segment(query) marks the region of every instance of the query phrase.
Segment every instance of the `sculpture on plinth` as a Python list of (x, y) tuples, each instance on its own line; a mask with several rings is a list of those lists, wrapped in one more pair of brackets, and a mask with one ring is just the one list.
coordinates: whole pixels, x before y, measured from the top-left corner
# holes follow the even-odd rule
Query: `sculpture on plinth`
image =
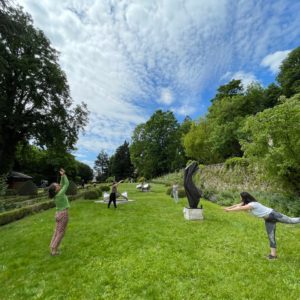
[(197, 187), (196, 186), (193, 181), (193, 176), (199, 169), (197, 162), (192, 162), (192, 163), (188, 165), (185, 169), (184, 174), (184, 186), (185, 190), (188, 200), (189, 204), (189, 208), (184, 208), (184, 214), (185, 218), (190, 220), (195, 219), (203, 219), (202, 210), (202, 204), (199, 209), (198, 206), (200, 199), (202, 195), (202, 191)]

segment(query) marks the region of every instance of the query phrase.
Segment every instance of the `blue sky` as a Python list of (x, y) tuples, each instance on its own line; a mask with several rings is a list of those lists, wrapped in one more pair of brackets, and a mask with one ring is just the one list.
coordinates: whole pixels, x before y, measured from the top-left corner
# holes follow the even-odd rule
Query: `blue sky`
[(75, 154), (78, 159), (92, 166), (97, 155), (102, 148), (110, 154), (125, 140), (129, 140), (136, 125), (147, 120), (156, 109), (172, 110), (180, 122), (187, 115), (197, 119), (205, 114), (216, 89), (233, 78), (242, 79), (245, 85), (257, 80), (264, 86), (274, 81), (279, 65), (289, 52), (300, 44), (300, 1), (296, 0), (163, 0), (30, 0), (16, 0), (33, 18), (35, 26), (43, 30), (50, 40), (53, 46), (60, 51), (60, 64), (67, 75), (72, 97), (75, 103), (86, 102), (90, 111), (90, 120), (85, 133), (80, 135)]

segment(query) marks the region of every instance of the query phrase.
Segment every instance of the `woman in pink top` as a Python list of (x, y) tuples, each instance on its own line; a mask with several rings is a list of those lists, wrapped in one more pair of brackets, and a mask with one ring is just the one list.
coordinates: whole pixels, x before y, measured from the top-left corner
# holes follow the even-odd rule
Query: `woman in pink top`
[(241, 203), (223, 209), (227, 212), (234, 211), (250, 211), (252, 214), (265, 220), (265, 225), (268, 236), (270, 243), (271, 252), (268, 256), (269, 259), (277, 259), (276, 250), (276, 238), (275, 240), (276, 224), (277, 222), (289, 224), (295, 224), (300, 223), (300, 217), (296, 218), (291, 218), (263, 205), (256, 200), (253, 196), (246, 192), (242, 192), (240, 195), (241, 199)]

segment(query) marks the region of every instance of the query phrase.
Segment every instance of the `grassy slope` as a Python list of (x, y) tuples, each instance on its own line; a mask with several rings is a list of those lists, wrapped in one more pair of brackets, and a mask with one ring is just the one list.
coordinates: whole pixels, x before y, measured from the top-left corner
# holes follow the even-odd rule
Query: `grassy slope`
[(300, 227), (279, 224), (277, 233), (280, 259), (276, 261), (267, 261), (263, 255), (268, 253), (268, 245), (263, 222), (244, 213), (226, 213), (217, 205), (203, 201), (205, 221), (185, 221), (181, 210), (186, 203), (185, 199), (176, 205), (164, 192), (166, 188), (161, 185), (153, 185), (152, 192), (144, 193), (135, 191), (134, 185), (121, 185), (121, 190), (127, 189), (131, 198), (137, 201), (108, 210), (104, 204), (96, 204), (91, 201), (77, 201), (72, 203), (70, 224), (62, 246), (62, 255), (58, 257), (49, 257), (48, 246), (54, 223), (54, 210), (43, 212), (0, 228), (0, 294), (2, 299), (299, 299), (300, 291)]

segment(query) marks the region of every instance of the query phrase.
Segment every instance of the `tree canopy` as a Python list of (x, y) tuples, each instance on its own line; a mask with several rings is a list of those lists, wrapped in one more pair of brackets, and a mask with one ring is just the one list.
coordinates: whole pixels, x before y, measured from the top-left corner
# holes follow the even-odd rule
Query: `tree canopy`
[(181, 145), (181, 137), (180, 126), (173, 113), (169, 111), (165, 112), (161, 110), (157, 110), (146, 123), (137, 126), (133, 133), (130, 149), (131, 159), (139, 174), (147, 178), (151, 178), (177, 169), (183, 166), (181, 164), (181, 158), (184, 154)]
[(58, 54), (42, 31), (34, 28), (32, 18), (20, 8), (7, 7), (0, 10), (0, 32), (1, 36), (0, 47), (0, 166), (0, 174), (9, 171), (13, 165), (16, 148), (19, 142), (32, 140), (37, 144), (43, 147), (52, 148), (58, 151), (67, 151), (73, 149), (78, 137), (78, 133), (86, 125), (88, 112), (85, 104), (74, 106), (69, 91), (66, 76), (58, 64)]
[(282, 89), (285, 96), (290, 97), (297, 93), (300, 93), (300, 47), (299, 47), (291, 51), (287, 57), (282, 63), (280, 67), (280, 71), (277, 77), (277, 81), (278, 81)]

